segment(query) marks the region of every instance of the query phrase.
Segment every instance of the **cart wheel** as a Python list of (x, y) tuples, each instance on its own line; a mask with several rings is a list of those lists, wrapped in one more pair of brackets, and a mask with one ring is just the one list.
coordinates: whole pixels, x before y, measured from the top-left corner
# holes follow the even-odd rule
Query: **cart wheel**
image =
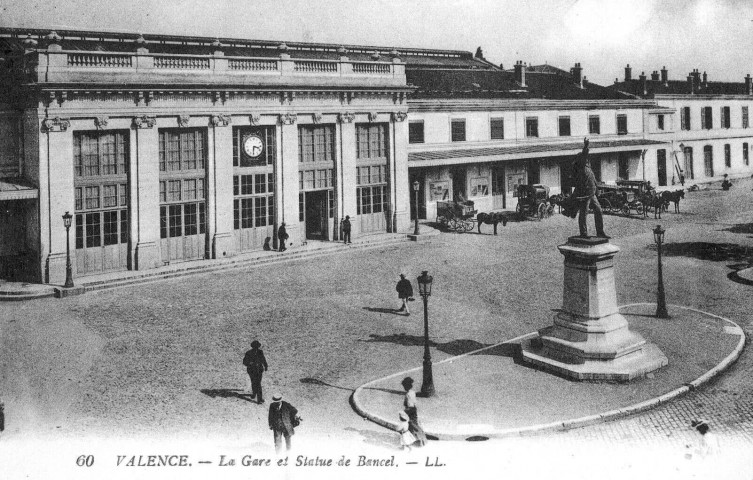
[(643, 214), (643, 204), (640, 202), (635, 202), (633, 206), (637, 214), (642, 216)]
[(537, 211), (539, 220), (540, 219), (543, 219), (546, 215), (546, 211), (547, 209), (546, 204), (543, 203), (539, 204)]
[(460, 219), (456, 221), (456, 232), (459, 233), (464, 233), (465, 231), (465, 221), (461, 219)]
[(457, 226), (457, 223), (455, 219), (448, 219), (446, 225), (448, 230), (456, 230)]
[(547, 217), (549, 217), (553, 216), (554, 212), (554, 204), (549, 204), (547, 208)]
[(475, 228), (476, 223), (475, 223), (474, 219), (469, 219), (464, 222), (464, 228), (465, 232), (470, 232), (474, 230)]
[(599, 201), (603, 211), (607, 213), (611, 213), (612, 211), (612, 206), (610, 202), (606, 199), (607, 198), (599, 200)]
[(629, 215), (630, 213), (630, 207), (628, 204), (624, 204), (621, 208), (621, 212), (626, 215)]

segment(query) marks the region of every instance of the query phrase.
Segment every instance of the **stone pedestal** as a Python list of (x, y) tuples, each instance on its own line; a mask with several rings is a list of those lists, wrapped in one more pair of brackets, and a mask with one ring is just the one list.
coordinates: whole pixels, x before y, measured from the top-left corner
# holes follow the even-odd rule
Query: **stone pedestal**
[(658, 347), (649, 343), (639, 334), (629, 330), (628, 321), (618, 312), (614, 276), (614, 257), (620, 249), (609, 243), (607, 239), (570, 237), (567, 243), (558, 247), (564, 258), (564, 275), (563, 308), (554, 316), (554, 324), (539, 331), (539, 336), (523, 345), (523, 361), (549, 371), (577, 380), (628, 381), (642, 376), (667, 364), (668, 360)]

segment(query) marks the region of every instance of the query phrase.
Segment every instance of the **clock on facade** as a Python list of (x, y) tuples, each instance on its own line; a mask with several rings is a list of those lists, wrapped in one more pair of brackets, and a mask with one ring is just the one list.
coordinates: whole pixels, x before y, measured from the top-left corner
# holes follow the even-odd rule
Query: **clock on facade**
[(249, 135), (244, 141), (243, 147), (246, 155), (252, 158), (257, 158), (262, 153), (264, 145), (263, 139), (259, 136), (255, 135)]

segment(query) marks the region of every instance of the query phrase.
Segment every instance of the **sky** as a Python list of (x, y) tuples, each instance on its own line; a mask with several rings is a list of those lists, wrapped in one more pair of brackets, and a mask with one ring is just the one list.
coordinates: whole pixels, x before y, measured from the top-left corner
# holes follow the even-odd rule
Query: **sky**
[(684, 80), (692, 68), (707, 71), (710, 81), (743, 81), (745, 74), (753, 72), (753, 1), (749, 0), (407, 0), (182, 0), (0, 0), (0, 27), (14, 27), (103, 30), (290, 41), (305, 41), (329, 43), (464, 50), (473, 52), (481, 45), (486, 59), (509, 68), (519, 59), (529, 64), (550, 64), (567, 70), (579, 61), (590, 81), (610, 85), (616, 77), (623, 78), (625, 64), (633, 66), (633, 77), (667, 67), (670, 79)]

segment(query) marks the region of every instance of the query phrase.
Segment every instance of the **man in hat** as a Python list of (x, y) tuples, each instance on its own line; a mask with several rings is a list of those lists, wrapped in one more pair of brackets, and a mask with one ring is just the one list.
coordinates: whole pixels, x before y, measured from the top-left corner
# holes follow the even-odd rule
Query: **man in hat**
[(345, 244), (350, 244), (351, 242), (351, 223), (350, 218), (347, 214), (346, 216), (342, 223), (343, 239)]
[(280, 454), (282, 449), (282, 438), (284, 437), (287, 451), (291, 450), (291, 438), (294, 434), (294, 429), (300, 422), (298, 415), (297, 409), (287, 402), (282, 401), (282, 394), (275, 394), (269, 410), (269, 416), (268, 420), (270, 429), (273, 430), (276, 454)]
[(286, 250), (285, 243), (289, 237), (286, 231), (285, 225), (286, 226), (285, 222), (282, 222), (278, 230), (279, 252), (282, 252)]
[(246, 367), (252, 386), (252, 391), (251, 398), (257, 398), (257, 402), (260, 404), (264, 403), (261, 383), (263, 372), (268, 370), (268, 365), (263, 352), (260, 348), (260, 342), (254, 340), (251, 344), (251, 349), (246, 352), (244, 356), (243, 363)]
[(396, 286), (396, 290), (400, 299), (402, 300), (402, 304), (401, 308), (396, 311), (400, 312), (404, 311), (406, 315), (410, 315), (408, 307), (408, 299), (413, 296), (413, 290), (411, 282), (407, 278), (406, 280), (405, 274), (400, 274), (400, 279)]

